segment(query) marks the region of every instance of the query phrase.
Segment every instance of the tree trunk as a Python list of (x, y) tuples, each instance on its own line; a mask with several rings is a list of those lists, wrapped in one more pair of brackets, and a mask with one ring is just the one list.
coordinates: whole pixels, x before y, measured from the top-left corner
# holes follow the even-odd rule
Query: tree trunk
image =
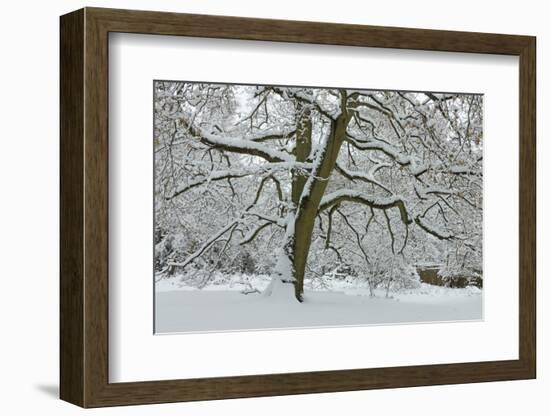
[[(311, 111), (310, 107), (306, 107), (303, 103), (298, 102), (296, 105), (296, 129), (295, 148), (292, 150), (297, 162), (305, 162), (310, 155), (312, 144), (312, 128)], [(307, 177), (304, 173), (293, 170), (292, 173), (292, 192), (291, 197), (294, 207), (297, 208), (300, 200)]]
[(320, 203), (328, 184), (329, 177), (335, 166), (339, 151), (345, 136), (348, 119), (347, 113), (343, 110), (341, 115), (331, 124), (331, 131), (324, 146), (316, 158), (316, 166), (303, 187), (296, 213), (294, 228), (294, 244), (292, 256), (294, 277), (295, 296), (300, 303), (303, 299), (303, 294), (305, 270), (315, 221)]

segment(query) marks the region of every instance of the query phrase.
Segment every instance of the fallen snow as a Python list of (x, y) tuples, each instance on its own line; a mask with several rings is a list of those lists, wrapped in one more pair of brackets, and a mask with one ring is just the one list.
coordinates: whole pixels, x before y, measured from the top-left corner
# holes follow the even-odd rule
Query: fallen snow
[[(341, 290), (331, 291), (305, 290), (304, 303), (298, 303), (292, 296), (292, 286), (288, 285), (288, 291), (276, 291), (286, 296), (265, 296), (260, 293), (242, 294), (243, 285), (226, 285), (210, 286), (202, 290), (181, 286), (168, 281), (159, 281), (157, 285), (155, 300), (155, 333), (170, 333), (250, 330), (342, 326), (393, 324), (482, 320), (482, 291), (474, 287), (462, 289), (445, 288), (422, 284), (420, 288), (394, 294), (387, 299), (381, 291), (375, 297), (369, 297), (367, 288), (351, 288), (342, 283)], [(264, 279), (266, 286), (268, 281)]]

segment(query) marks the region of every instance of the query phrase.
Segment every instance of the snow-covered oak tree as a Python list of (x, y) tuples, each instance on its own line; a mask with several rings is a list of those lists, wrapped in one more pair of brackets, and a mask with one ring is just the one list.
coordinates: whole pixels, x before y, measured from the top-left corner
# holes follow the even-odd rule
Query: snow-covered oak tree
[(244, 271), (268, 273), (273, 280), (266, 292), (289, 289), (299, 301), (303, 300), (305, 277), (320, 278), (336, 271), (364, 278), (371, 288), (381, 285), (406, 284), (403, 278), (414, 264), (429, 260), (444, 262), (449, 270), (481, 269), (482, 173), (482, 95), (319, 88), (233, 85), (183, 82), (155, 82), (155, 164), (156, 266), (159, 274), (174, 269)]

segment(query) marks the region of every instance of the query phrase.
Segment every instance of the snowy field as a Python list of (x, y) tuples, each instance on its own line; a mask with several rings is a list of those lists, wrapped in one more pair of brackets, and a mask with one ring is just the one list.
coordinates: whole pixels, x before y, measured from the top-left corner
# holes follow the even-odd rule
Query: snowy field
[[(201, 290), (182, 285), (175, 279), (164, 279), (156, 283), (155, 330), (156, 334), (193, 332), (252, 330), (357, 325), (370, 325), (482, 320), (482, 291), (474, 287), (454, 289), (423, 284), (417, 289), (393, 293), (387, 298), (382, 290), (372, 298), (366, 288), (354, 287), (343, 282), (329, 291), (323, 290), (306, 289), (303, 303), (298, 303), (290, 293), (278, 293), (267, 297), (258, 292), (242, 294), (251, 287), (247, 284), (217, 285), (209, 286)], [(263, 290), (267, 284), (266, 280), (254, 282), (253, 287)]]

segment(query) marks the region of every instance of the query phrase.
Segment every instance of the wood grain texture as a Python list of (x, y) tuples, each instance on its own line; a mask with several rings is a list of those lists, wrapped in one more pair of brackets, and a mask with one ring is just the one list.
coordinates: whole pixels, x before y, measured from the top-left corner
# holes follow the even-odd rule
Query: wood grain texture
[(519, 229), (519, 295), (520, 315), (519, 319), (520, 359), (528, 369), (532, 378), (536, 378), (536, 41), (534, 37), (523, 50), (520, 55), (520, 95), (519, 112), (520, 116), (519, 131)]
[(214, 38), (238, 39), (354, 46), (447, 51), (495, 54), (518, 54), (529, 42), (530, 37), (525, 36), (449, 31), (370, 26), (350, 24), (341, 24), (219, 16), (142, 11), (129, 11), (112, 9), (86, 8), (88, 15), (93, 15), (93, 19), (99, 21), (106, 30), (114, 32), (136, 33)]
[[(319, 23), (107, 9), (87, 8), (61, 17), (61, 398), (84, 407), (90, 407), (342, 391), (535, 378), (536, 373), (535, 292), (536, 197), (535, 192), (535, 37)], [(514, 55), (520, 56), (520, 142), (520, 268), (519, 273), (520, 297), (519, 360), (350, 370), (126, 383), (109, 383), (108, 378), (108, 118), (108, 32), (120, 32), (249, 40), (306, 43)]]
[(83, 223), (83, 174), (84, 166), (83, 149), (84, 127), (83, 97), (84, 87), (84, 15), (83, 11), (78, 11), (61, 19), (60, 26), (60, 185), (60, 397), (75, 404), (84, 405), (83, 379), (85, 372), (83, 359), (84, 337), (84, 321), (83, 306), (84, 302), (83, 273), (84, 234)]

